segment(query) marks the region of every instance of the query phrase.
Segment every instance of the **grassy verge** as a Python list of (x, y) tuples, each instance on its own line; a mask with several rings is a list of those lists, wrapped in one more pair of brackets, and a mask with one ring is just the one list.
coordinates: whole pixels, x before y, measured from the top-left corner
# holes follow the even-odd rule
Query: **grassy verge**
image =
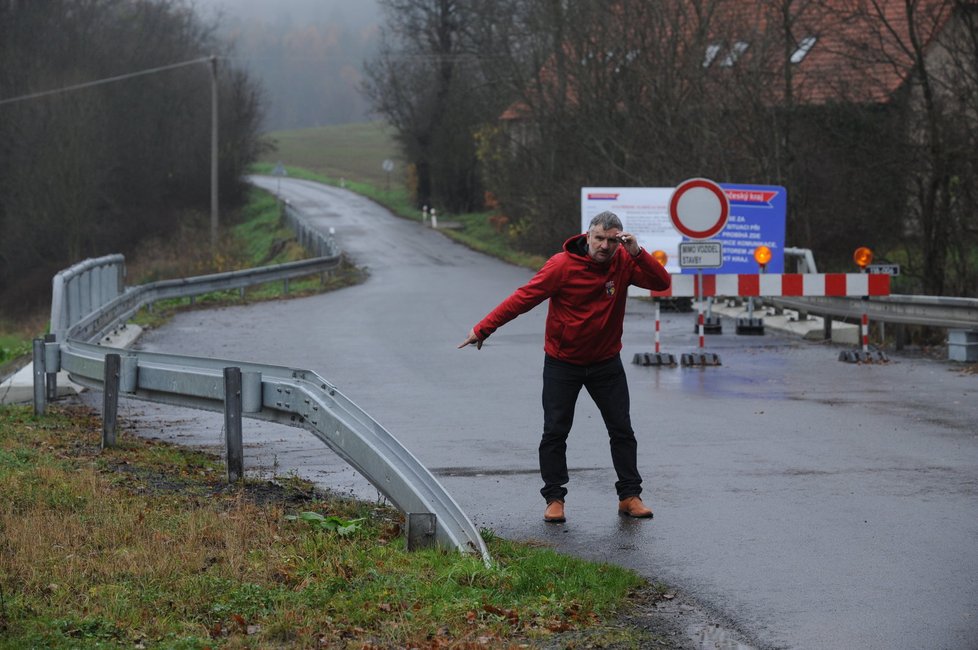
[(124, 434), (115, 449), (100, 450), (100, 421), (84, 408), (56, 404), (42, 417), (34, 417), (30, 407), (0, 407), (0, 615), (0, 648), (271, 648), (520, 647), (669, 647), (645, 630), (609, 624), (639, 588), (656, 597), (636, 574), (614, 566), (580, 561), (540, 547), (512, 543), (484, 533), (496, 564), (487, 569), (478, 558), (442, 551), (405, 552), (399, 513), (373, 504), (330, 498), (297, 479), (227, 485), (217, 458)]
[[(274, 196), (254, 188), (237, 224), (229, 228), (217, 253), (211, 253), (197, 229), (189, 229), (186, 234), (169, 243), (153, 242), (150, 246), (155, 254), (138, 255), (134, 264), (128, 264), (131, 284), (141, 284), (167, 278), (182, 277), (289, 262), (309, 257), (298, 243), (294, 232), (282, 223), (280, 205)], [(269, 283), (232, 291), (214, 292), (194, 297), (192, 302), (186, 297), (155, 302), (151, 310), (143, 309), (132, 320), (144, 327), (157, 326), (167, 320), (173, 313), (197, 307), (211, 307), (303, 296), (332, 290), (360, 282), (364, 277), (363, 272), (343, 259), (337, 269), (325, 275), (316, 274), (290, 280), (287, 286), (282, 282)]]
[[(0, 334), (0, 378), (7, 376), (28, 359), (32, 352), (31, 333), (27, 332)], [(0, 330), (12, 331), (12, 328), (8, 329), (0, 327)]]

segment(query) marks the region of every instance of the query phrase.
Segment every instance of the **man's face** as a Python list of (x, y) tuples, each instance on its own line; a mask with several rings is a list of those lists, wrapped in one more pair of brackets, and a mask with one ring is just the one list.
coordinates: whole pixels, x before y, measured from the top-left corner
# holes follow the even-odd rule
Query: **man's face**
[(599, 263), (607, 263), (611, 260), (617, 249), (620, 243), (618, 237), (621, 231), (617, 228), (605, 229), (599, 225), (594, 225), (589, 230), (587, 234), (588, 254), (590, 258)]

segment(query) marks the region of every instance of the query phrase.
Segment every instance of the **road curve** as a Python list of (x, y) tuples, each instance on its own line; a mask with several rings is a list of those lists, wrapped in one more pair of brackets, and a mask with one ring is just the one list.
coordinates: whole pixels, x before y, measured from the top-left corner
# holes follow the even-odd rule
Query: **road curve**
[[(627, 364), (646, 500), (657, 510), (653, 521), (625, 521), (616, 516), (613, 470), (598, 413), (584, 396), (569, 443), (571, 478), (566, 525), (544, 525), (536, 460), (540, 424), (543, 305), (499, 330), (481, 350), (455, 348), (475, 322), (532, 273), (482, 256), (417, 223), (395, 217), (372, 202), (343, 190), (298, 180), (257, 177), (253, 182), (285, 196), (320, 228), (334, 228), (342, 249), (371, 273), (365, 284), (310, 298), (182, 314), (143, 337), (139, 347), (310, 368), (330, 380), (401, 440), (438, 478), (474, 521), (508, 538), (543, 540), (564, 552), (624, 565), (677, 586), (732, 624), (757, 648), (978, 648), (978, 378), (945, 361), (899, 358), (886, 365), (854, 365), (837, 362), (838, 348), (779, 336), (736, 337), (729, 322), (723, 335), (708, 337), (709, 350), (721, 354), (721, 368), (663, 369)], [(246, 421), (246, 464), (259, 471), (294, 471), (362, 498), (377, 497), (370, 487), (302, 432)], [(193, 444), (212, 444), (220, 439), (220, 417), (194, 413), (182, 422), (150, 405), (129, 403), (130, 416), (169, 417), (165, 424), (143, 424), (144, 433)], [(623, 358), (651, 350), (653, 322), (648, 304), (633, 299), (626, 319)], [(677, 354), (696, 350), (690, 314), (666, 314), (663, 323), (663, 350)]]

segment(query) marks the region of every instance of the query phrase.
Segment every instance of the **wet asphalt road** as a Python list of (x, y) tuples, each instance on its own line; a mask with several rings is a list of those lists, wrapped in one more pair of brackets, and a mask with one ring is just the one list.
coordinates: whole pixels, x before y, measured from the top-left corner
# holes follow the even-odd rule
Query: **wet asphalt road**
[[(310, 298), (182, 314), (161, 329), (145, 333), (137, 347), (306, 368), (323, 375), (400, 439), (439, 479), (476, 524), (507, 538), (543, 540), (568, 553), (618, 563), (681, 588), (759, 648), (978, 648), (978, 378), (947, 362), (899, 357), (886, 365), (856, 366), (837, 361), (839, 348), (783, 336), (737, 337), (729, 321), (722, 336), (709, 336), (707, 350), (720, 353), (723, 367), (693, 369), (641, 367), (629, 363), (634, 353), (652, 351), (653, 317), (649, 304), (632, 299), (625, 325), (624, 351), (647, 503), (657, 512), (654, 521), (620, 520), (608, 447), (597, 411), (583, 393), (569, 444), (570, 481), (566, 525), (543, 524), (536, 451), (542, 418), (540, 404), (544, 305), (493, 334), (481, 351), (455, 348), (472, 325), (533, 273), (481, 256), (414, 222), (396, 218), (371, 202), (342, 190), (289, 179), (255, 179), (256, 183), (282, 192), (320, 228), (334, 227), (342, 248), (371, 273), (366, 284)], [(377, 492), (305, 431), (245, 420), (246, 464), (255, 472), (299, 474), (360, 498), (377, 498)], [(220, 444), (222, 418), (218, 415), (125, 402), (122, 413), (141, 421), (143, 433), (191, 444)], [(663, 314), (663, 352), (696, 351), (691, 314)]]

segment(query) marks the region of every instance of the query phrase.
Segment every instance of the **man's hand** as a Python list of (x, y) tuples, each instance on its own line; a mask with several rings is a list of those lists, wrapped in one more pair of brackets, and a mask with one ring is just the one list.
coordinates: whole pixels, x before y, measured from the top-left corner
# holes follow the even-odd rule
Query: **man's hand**
[(477, 349), (481, 349), (483, 342), (475, 333), (473, 328), (469, 333), (465, 341), (458, 345), (456, 349), (460, 349), (468, 345), (472, 344), (476, 345)]
[(618, 235), (618, 239), (630, 255), (634, 257), (638, 255), (641, 249), (636, 237), (632, 233), (623, 232)]

